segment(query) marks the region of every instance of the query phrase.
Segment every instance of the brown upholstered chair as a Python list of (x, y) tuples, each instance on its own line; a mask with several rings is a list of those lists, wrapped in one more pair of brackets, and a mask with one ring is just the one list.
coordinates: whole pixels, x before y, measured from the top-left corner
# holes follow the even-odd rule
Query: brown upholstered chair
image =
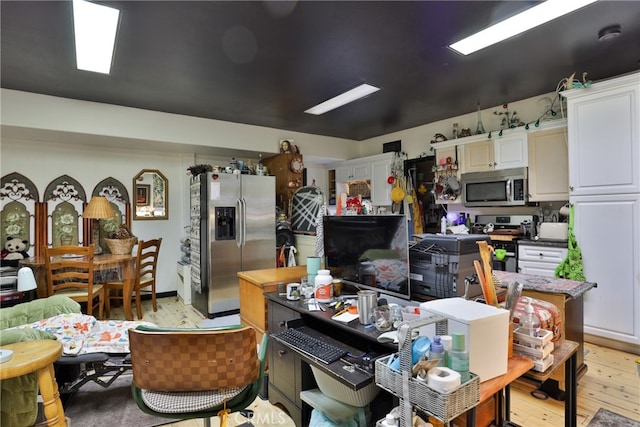
[[(157, 264), (162, 238), (143, 241), (143, 240), (138, 241), (136, 262), (135, 263), (135, 274), (133, 288), (138, 319), (142, 319), (141, 293), (150, 293), (152, 301), (153, 311), (157, 312), (156, 289), (156, 280)], [(123, 300), (123, 291), (124, 285), (123, 281), (108, 281), (105, 285), (105, 297), (109, 300), (106, 304), (106, 315), (109, 316), (110, 312), (110, 300), (114, 299), (119, 300)]]
[(238, 325), (224, 327), (200, 329), (162, 328), (143, 326), (128, 330), (133, 374), (132, 391), (134, 399), (141, 410), (155, 416), (178, 419), (203, 418), (205, 426), (210, 426), (210, 417), (218, 416), (221, 409), (230, 412), (243, 412), (256, 398), (263, 385), (268, 335), (264, 333), (260, 349), (256, 349), (256, 334), (254, 328)]
[(80, 303), (86, 303), (86, 314), (93, 315), (93, 309), (98, 306), (98, 318), (102, 320), (104, 303), (104, 289), (102, 285), (94, 284), (94, 246), (73, 246), (69, 245), (50, 248), (43, 245), (47, 282), (47, 296), (58, 295), (64, 295)]

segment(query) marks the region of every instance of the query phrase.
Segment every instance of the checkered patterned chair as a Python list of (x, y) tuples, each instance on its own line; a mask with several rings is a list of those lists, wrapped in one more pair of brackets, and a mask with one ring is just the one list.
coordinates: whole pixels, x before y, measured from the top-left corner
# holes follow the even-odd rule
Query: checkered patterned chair
[(250, 405), (258, 395), (263, 383), (268, 335), (264, 334), (259, 350), (256, 349), (256, 334), (253, 328), (237, 325), (217, 328), (197, 329), (165, 328), (142, 326), (128, 330), (133, 374), (132, 390), (135, 401), (144, 412), (157, 416), (176, 419), (203, 418), (206, 427), (210, 426), (210, 417), (221, 415), (221, 426), (227, 413), (242, 411)]

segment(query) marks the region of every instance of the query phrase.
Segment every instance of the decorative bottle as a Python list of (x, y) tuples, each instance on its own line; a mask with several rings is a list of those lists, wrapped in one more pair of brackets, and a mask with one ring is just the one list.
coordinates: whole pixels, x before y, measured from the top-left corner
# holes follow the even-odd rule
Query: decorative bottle
[(447, 366), (444, 363), (444, 347), (441, 341), (441, 336), (435, 336), (430, 346), (429, 356), (429, 360), (440, 360), (435, 366)]
[(476, 134), (484, 134), (485, 132), (485, 130), (482, 123), (481, 116), (480, 106), (478, 102), (477, 107), (477, 114), (478, 118), (477, 125)]
[(469, 366), (469, 356), (468, 352), (465, 348), (465, 337), (464, 333), (458, 332), (454, 332), (452, 335), (452, 348), (448, 355), (449, 368), (457, 372), (461, 375), (461, 383), (465, 383), (470, 379)]

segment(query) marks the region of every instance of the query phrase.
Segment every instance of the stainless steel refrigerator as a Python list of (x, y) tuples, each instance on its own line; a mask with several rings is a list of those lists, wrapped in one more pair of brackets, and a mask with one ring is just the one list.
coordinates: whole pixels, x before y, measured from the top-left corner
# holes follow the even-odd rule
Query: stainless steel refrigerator
[(275, 176), (265, 176), (205, 173), (193, 177), (191, 181), (191, 263), (192, 305), (197, 309), (210, 318), (231, 313), (237, 313), (239, 309), (239, 290), (237, 272), (275, 267), (276, 244), (275, 231)]

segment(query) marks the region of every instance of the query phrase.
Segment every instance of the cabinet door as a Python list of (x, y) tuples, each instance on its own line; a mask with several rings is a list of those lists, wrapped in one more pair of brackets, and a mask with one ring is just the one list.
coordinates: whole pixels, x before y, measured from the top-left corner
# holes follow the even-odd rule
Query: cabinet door
[(553, 270), (558, 265), (566, 258), (568, 251), (566, 248), (526, 245), (518, 245), (518, 260), (550, 263)]
[(342, 165), (340, 166), (336, 166), (335, 169), (335, 181), (338, 182), (345, 182), (350, 180), (350, 167), (347, 165)]
[(370, 167), (370, 162), (360, 162), (352, 164), (351, 169), (351, 180), (367, 180), (371, 178)]
[(568, 109), (570, 180), (570, 193), (575, 196), (599, 194), (611, 194), (640, 193), (640, 73), (595, 84), (589, 89), (573, 90), (568, 97)]
[(493, 163), (494, 169), (508, 169), (528, 166), (528, 161), (527, 138), (526, 134), (521, 133), (517, 135), (512, 135), (494, 140), (494, 154)]
[(572, 198), (571, 201), (574, 205), (574, 231), (582, 253), (584, 275), (589, 282), (594, 282), (598, 285), (584, 294), (584, 317), (585, 333), (638, 345), (640, 341), (640, 250), (640, 194), (630, 195), (587, 196)]
[(387, 180), (391, 174), (392, 160), (379, 160), (371, 162), (371, 201), (374, 206), (381, 206), (391, 205), (390, 194), (392, 187)]
[(550, 263), (543, 262), (523, 261), (518, 261), (518, 272), (522, 274), (533, 275), (548, 277), (555, 277), (555, 268), (556, 266)]
[(465, 173), (470, 172), (492, 171), (494, 167), (494, 142), (491, 140), (484, 141), (478, 142), (465, 145), (464, 150), (464, 156), (463, 169)]
[(528, 153), (529, 173), (528, 178), (529, 200), (533, 202), (542, 201), (565, 201), (569, 199), (568, 155), (566, 127), (534, 132), (528, 135)]

